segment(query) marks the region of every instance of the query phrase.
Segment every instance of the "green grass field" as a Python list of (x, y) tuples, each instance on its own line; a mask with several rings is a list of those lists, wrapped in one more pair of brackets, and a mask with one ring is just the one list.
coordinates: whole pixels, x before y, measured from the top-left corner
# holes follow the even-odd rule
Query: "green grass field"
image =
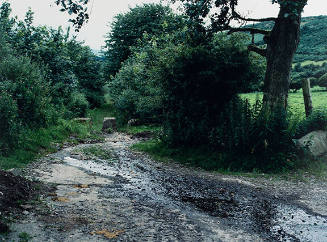
[[(300, 63), (302, 67), (305, 66), (310, 65), (321, 66), (325, 63), (327, 63), (327, 60), (317, 61), (308, 60), (306, 61), (300, 62)], [(295, 63), (291, 65), (294, 67), (297, 63)]]
[[(302, 90), (297, 91), (299, 92), (294, 93), (290, 92), (289, 94), (288, 105), (289, 103), (289, 108), (292, 112), (294, 114), (302, 118), (306, 117), (305, 116), (305, 111)], [(312, 95), (313, 108), (316, 109), (326, 109), (327, 107), (327, 92), (325, 88), (315, 87), (311, 89)], [(240, 96), (245, 99), (248, 99), (251, 104), (254, 104), (256, 100), (262, 100), (262, 98), (263, 94), (259, 92), (258, 93), (254, 93), (242, 94)]]

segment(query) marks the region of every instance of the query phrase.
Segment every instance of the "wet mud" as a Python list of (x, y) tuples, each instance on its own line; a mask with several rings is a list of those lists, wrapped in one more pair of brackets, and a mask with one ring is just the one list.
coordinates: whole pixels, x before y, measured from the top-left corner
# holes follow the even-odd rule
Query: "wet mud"
[[(325, 202), (324, 198), (316, 199), (320, 194), (324, 195), (327, 189), (326, 184), (316, 184), (318, 193), (311, 194), (314, 199), (310, 200), (311, 185), (303, 185), (300, 189), (298, 184), (273, 181), (220, 175), (182, 166), (174, 163), (167, 164), (155, 162), (145, 155), (128, 149), (137, 140), (117, 133), (107, 137), (103, 144), (86, 144), (68, 148), (44, 158), (24, 170), (26, 176), (56, 186), (56, 191), (42, 197), (42, 206), (37, 205), (11, 224), (11, 232), (5, 239), (16, 240), (21, 232), (29, 232), (33, 241), (105, 241), (109, 240), (122, 241), (286, 241), (327, 241), (327, 216), (319, 209)], [(100, 148), (106, 151), (97, 156), (83, 153), (83, 149), (98, 151)], [(102, 157), (106, 154), (106, 160)]]

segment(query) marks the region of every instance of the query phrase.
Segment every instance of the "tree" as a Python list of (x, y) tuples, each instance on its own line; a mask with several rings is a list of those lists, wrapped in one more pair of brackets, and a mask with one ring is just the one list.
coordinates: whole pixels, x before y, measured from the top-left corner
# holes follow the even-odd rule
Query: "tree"
[(169, 7), (158, 4), (146, 4), (129, 9), (128, 13), (116, 15), (111, 26), (111, 29), (106, 38), (106, 53), (105, 51), (106, 59), (106, 75), (113, 76), (117, 73), (120, 68), (123, 61), (127, 60), (131, 53), (131, 48), (140, 44), (140, 40), (145, 36), (149, 39), (154, 36), (166, 33), (171, 33), (184, 26), (182, 17), (172, 13), (172, 11)]
[[(252, 34), (260, 34), (264, 35), (264, 40), (267, 48), (261, 48), (252, 44), (248, 45), (248, 49), (257, 53), (263, 56), (267, 59), (267, 64), (264, 83), (264, 103), (270, 107), (280, 105), (287, 106), (287, 101), (290, 82), (290, 76), (292, 60), (299, 43), (301, 15), (304, 7), (307, 3), (307, 0), (272, 0), (272, 4), (280, 4), (280, 9), (278, 17), (257, 19), (243, 17), (237, 12), (238, 0), (171, 0), (174, 2), (178, 1), (182, 2), (186, 13), (194, 20), (204, 25), (206, 17), (210, 18), (211, 24), (208, 29), (208, 33), (218, 31), (229, 31), (230, 34), (236, 32), (248, 32)], [(245, 27), (235, 28), (230, 26), (236, 21), (243, 23), (248, 22), (262, 22), (273, 21), (273, 28), (269, 31), (260, 29)]]
[(83, 24), (88, 21), (89, 17), (87, 5), (89, 2), (89, 0), (55, 0), (56, 4), (61, 7), (60, 11), (65, 12), (65, 11), (69, 13), (70, 15), (74, 15), (77, 17), (72, 18), (68, 21), (72, 22), (75, 27), (75, 31), (79, 31)]

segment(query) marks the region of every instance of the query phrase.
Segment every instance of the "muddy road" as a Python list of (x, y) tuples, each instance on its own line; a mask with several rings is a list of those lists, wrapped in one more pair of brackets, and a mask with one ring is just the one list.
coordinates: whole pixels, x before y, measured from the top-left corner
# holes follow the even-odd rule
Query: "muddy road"
[(313, 181), (309, 183), (268, 180), (264, 178), (248, 178), (222, 175), (184, 167), (175, 163), (165, 164), (153, 161), (143, 154), (131, 151), (128, 147), (138, 141), (117, 133), (107, 136), (105, 143), (84, 145), (68, 148), (46, 157), (24, 169), (23, 174), (31, 179), (53, 185), (54, 191), (41, 197), (39, 201), (23, 206), (25, 210), (16, 216), (11, 225), (12, 234), (1, 236), (2, 240), (19, 241), (26, 237), (32, 241), (105, 241), (109, 240), (120, 241), (327, 241), (327, 184), (321, 181)]

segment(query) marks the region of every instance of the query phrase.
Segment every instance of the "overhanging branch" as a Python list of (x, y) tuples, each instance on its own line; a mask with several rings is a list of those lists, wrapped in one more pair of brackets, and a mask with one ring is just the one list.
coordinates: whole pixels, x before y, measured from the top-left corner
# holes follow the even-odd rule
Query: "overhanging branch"
[(232, 13), (233, 17), (238, 19), (240, 20), (254, 22), (264, 22), (275, 21), (278, 19), (273, 17), (265, 18), (256, 19), (252, 18), (247, 18), (243, 17), (239, 14), (236, 12), (234, 8), (232, 8)]
[(267, 49), (258, 47), (254, 45), (249, 45), (248, 48), (249, 51), (252, 51), (264, 57), (266, 57), (266, 55)]
[(258, 34), (269, 35), (270, 33), (270, 31), (260, 29), (252, 28), (231, 28), (228, 33), (229, 34), (231, 34), (237, 32), (250, 32), (252, 34)]

